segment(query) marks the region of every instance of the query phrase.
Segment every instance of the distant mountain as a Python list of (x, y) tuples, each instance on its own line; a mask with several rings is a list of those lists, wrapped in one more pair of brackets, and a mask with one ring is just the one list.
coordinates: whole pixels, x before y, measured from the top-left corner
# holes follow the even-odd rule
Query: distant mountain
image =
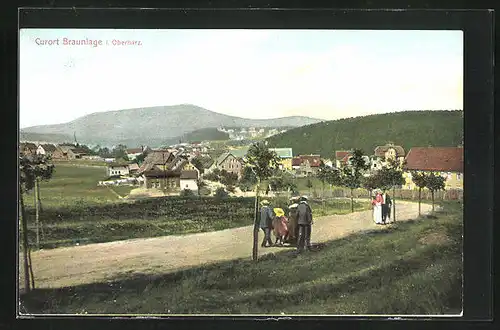
[(60, 134), (40, 133), (34, 133), (22, 132), (21, 130), (20, 135), (20, 141), (46, 142), (49, 143), (57, 143), (74, 142), (74, 137), (69, 135)]
[(35, 126), (22, 129), (23, 133), (62, 134), (72, 136), (75, 132), (79, 142), (106, 145), (111, 145), (121, 143), (130, 146), (135, 146), (143, 144), (152, 145), (160, 145), (167, 141), (181, 137), (190, 132), (205, 128), (228, 127), (296, 127), (320, 122), (322, 120), (306, 117), (300, 117), (296, 116), (271, 119), (249, 119), (221, 114), (190, 104), (140, 108), (94, 113), (63, 124)]
[(277, 147), (292, 147), (294, 155), (303, 154), (319, 154), (323, 157), (332, 158), (335, 150), (346, 150), (358, 148), (363, 150), (365, 154), (373, 154), (375, 146), (384, 145), (389, 142), (400, 145), (408, 152), (411, 147), (423, 147), (430, 146), (443, 147), (447, 146), (454, 147), (462, 143), (463, 131), (463, 111), (456, 111), (407, 111), (343, 119), (318, 123), (292, 129), (284, 133), (273, 136), (267, 139), (270, 146)]

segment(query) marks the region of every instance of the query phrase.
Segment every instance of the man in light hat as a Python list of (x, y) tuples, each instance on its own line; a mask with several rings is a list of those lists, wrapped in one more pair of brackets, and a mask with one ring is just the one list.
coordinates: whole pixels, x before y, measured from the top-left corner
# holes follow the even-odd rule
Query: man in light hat
[(299, 197), (293, 197), (289, 199), (291, 204), (292, 205), (288, 206), (289, 212), (289, 226), (288, 241), (293, 244), (297, 243), (298, 227), (297, 210), (299, 199)]
[[(261, 203), (262, 206), (260, 212), (260, 227), (263, 231), (265, 236), (263, 241), (261, 245), (263, 247), (267, 247), (272, 246), (271, 232), (272, 226), (272, 221), (274, 217), (273, 211), (269, 205), (269, 203), (267, 200), (263, 200)], [(265, 244), (267, 243), (268, 245)]]
[(307, 202), (308, 199), (307, 196), (302, 196), (298, 205), (297, 210), (297, 217), (299, 228), (297, 247), (297, 251), (300, 252), (304, 250), (304, 247), (310, 250), (311, 246), (311, 234), (312, 216), (312, 212), (311, 208)]

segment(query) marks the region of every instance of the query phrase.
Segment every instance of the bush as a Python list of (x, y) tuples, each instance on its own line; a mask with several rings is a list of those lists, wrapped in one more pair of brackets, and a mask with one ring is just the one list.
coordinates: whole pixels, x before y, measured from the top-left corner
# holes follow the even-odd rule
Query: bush
[(228, 192), (233, 193), (235, 192), (235, 186), (231, 185), (228, 185), (226, 188)]
[(211, 193), (211, 189), (205, 186), (199, 188), (199, 194), (202, 196), (209, 196)]
[(180, 196), (185, 197), (190, 197), (195, 195), (193, 191), (189, 189), (185, 189), (181, 191)]
[(220, 188), (217, 188), (214, 195), (216, 199), (223, 199), (228, 197), (229, 195), (227, 191), (222, 187), (218, 187)]

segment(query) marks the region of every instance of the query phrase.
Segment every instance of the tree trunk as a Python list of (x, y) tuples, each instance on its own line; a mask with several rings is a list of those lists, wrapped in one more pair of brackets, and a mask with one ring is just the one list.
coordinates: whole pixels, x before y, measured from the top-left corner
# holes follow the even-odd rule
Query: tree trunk
[(27, 225), (25, 208), (24, 203), (23, 196), (20, 188), (20, 199), (21, 218), (21, 222), (23, 238), (23, 243), (24, 275), (24, 283), (25, 289), (27, 293), (31, 291), (30, 282), (30, 273), (29, 268), (30, 268), (28, 260), (28, 252), (29, 248), (28, 243), (28, 229)]
[(395, 190), (395, 186), (393, 186), (393, 200), (392, 202), (393, 206), (393, 210), (392, 214), (393, 222), (396, 222), (396, 201)]
[(353, 198), (353, 190), (351, 187), (350, 191), (351, 195), (351, 212), (354, 213), (354, 209)]
[(419, 198), (418, 210), (419, 218), (421, 215), (421, 189), (419, 186), (419, 193), (418, 200)]
[(432, 205), (432, 211), (434, 214), (434, 190), (431, 190)]
[(255, 190), (255, 195), (254, 216), (254, 223), (253, 242), (252, 259), (257, 262), (258, 254), (258, 235), (259, 231), (258, 216), (258, 202), (260, 181), (259, 179), (256, 187)]
[(36, 248), (40, 250), (40, 224), (39, 220), (40, 208), (39, 200), (40, 202), (39, 195), (39, 191), (38, 187), (39, 183), (38, 178), (35, 178), (34, 197), (35, 195), (35, 214), (36, 234)]

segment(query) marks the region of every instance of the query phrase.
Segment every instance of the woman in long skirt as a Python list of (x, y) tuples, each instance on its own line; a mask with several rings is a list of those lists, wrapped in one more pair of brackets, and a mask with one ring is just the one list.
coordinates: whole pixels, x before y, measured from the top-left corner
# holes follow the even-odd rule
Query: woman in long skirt
[(375, 199), (372, 201), (373, 209), (373, 218), (375, 223), (378, 224), (382, 224), (382, 196), (380, 192), (377, 192)]

